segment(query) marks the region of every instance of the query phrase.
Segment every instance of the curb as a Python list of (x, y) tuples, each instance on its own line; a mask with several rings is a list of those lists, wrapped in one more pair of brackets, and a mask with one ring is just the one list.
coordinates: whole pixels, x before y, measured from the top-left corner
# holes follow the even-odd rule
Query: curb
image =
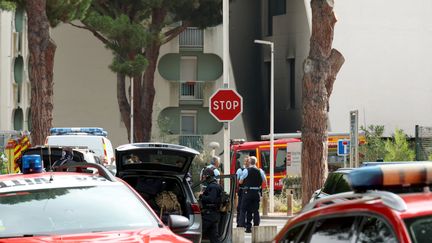
[[(260, 213), (260, 218), (263, 219), (268, 219), (281, 220), (285, 219), (287, 220), (295, 216), (293, 215), (294, 216), (280, 215), (281, 216), (277, 215), (261, 215)], [(236, 214), (234, 214), (234, 217), (236, 217)]]
[(260, 218), (263, 219), (276, 219), (274, 220), (282, 219), (280, 220), (284, 219), (288, 220), (289, 219), (293, 217), (294, 216), (281, 216), (265, 215), (267, 216), (263, 215), (260, 215)]

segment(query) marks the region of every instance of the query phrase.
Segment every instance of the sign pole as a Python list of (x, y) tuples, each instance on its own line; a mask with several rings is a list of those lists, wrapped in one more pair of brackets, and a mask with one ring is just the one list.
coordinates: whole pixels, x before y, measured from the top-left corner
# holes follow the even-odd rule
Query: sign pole
[[(229, 0), (223, 0), (223, 88), (229, 89)], [(230, 142), (229, 144), (230, 136), (230, 122), (224, 122), (224, 153), (223, 164), (224, 174), (230, 174)], [(225, 191), (229, 191), (229, 187), (228, 183), (224, 183), (224, 187)]]

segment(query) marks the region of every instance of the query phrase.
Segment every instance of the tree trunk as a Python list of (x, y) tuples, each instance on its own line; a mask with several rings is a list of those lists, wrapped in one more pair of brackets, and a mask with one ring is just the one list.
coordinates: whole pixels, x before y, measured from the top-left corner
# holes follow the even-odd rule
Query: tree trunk
[(32, 139), (32, 144), (43, 144), (47, 135), (49, 135), (49, 130), (52, 126), (53, 94), (53, 68), (56, 45), (50, 40), (49, 29), (49, 22), (46, 13), (46, 0), (34, 0), (32, 1), (26, 1), (26, 10), (28, 18), (28, 31), (29, 61), (30, 71), (29, 75), (31, 86), (31, 111), (32, 129), (31, 133)]
[(126, 127), (127, 131), (128, 140), (130, 141), (130, 105), (127, 99), (126, 92), (125, 80), (126, 78), (124, 74), (117, 73), (117, 99), (119, 107), (121, 118)]
[[(148, 61), (148, 65), (145, 70), (142, 82), (141, 91), (141, 96), (140, 105), (139, 109), (137, 113), (139, 117), (137, 120), (137, 130), (143, 133), (136, 133), (136, 140), (141, 142), (147, 142), (151, 140), (152, 120), (153, 106), (155, 94), (154, 79), (154, 75), (157, 67), (157, 63), (159, 55), (161, 45), (161, 41), (159, 36), (153, 36), (151, 43), (146, 47), (145, 52), (145, 57)], [(164, 22), (167, 12), (167, 10), (163, 8), (156, 8), (152, 10), (152, 21), (150, 25), (150, 33), (160, 33), (163, 27)]]
[(145, 56), (148, 61), (148, 65), (144, 74), (142, 86), (142, 93), (143, 95), (141, 101), (141, 107), (140, 113), (142, 120), (141, 127), (143, 131), (143, 137), (138, 139), (142, 139), (142, 141), (150, 141), (151, 137), (152, 121), (153, 106), (155, 94), (154, 81), (154, 74), (156, 70), (160, 47), (158, 44), (154, 43), (154, 44), (146, 48)]
[(310, 50), (309, 55), (304, 64), (304, 71), (302, 97), (302, 101), (303, 105), (302, 110), (303, 123), (302, 128), (302, 202), (304, 206), (309, 200), (314, 191), (322, 187), (328, 172), (327, 163), (328, 152), (327, 139), (329, 99), (336, 76), (344, 61), (343, 56), (336, 50), (331, 48), (332, 44), (336, 19), (333, 9), (333, 0), (311, 0), (312, 14), (312, 33), (310, 41)]

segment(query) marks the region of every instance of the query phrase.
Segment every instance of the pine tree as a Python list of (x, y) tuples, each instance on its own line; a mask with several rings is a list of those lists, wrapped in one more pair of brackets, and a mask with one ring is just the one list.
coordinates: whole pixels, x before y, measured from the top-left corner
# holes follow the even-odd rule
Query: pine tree
[(122, 120), (127, 128), (128, 136), (130, 136), (130, 104), (127, 98), (126, 77), (133, 77), (134, 83), (134, 142), (149, 141), (151, 136), (153, 105), (155, 95), (154, 76), (161, 46), (173, 39), (188, 27), (193, 26), (203, 28), (221, 23), (222, 0), (113, 0), (109, 1), (103, 0), (94, 0), (90, 6), (88, 16), (81, 21), (82, 25), (71, 24), (77, 27), (88, 30), (112, 51), (114, 55), (113, 61), (110, 67), (117, 75), (117, 99)]
[(337, 75), (345, 60), (341, 53), (332, 47), (334, 28), (337, 20), (333, 10), (334, 0), (311, 0), (312, 16), (312, 32), (310, 40), (310, 47), (309, 54), (304, 63), (304, 70), (302, 94), (302, 116), (303, 122), (301, 131), (302, 135), (302, 204), (305, 205), (309, 200), (315, 190), (322, 187), (328, 172), (327, 161), (328, 152), (327, 141), (329, 99), (333, 89), (333, 85)]

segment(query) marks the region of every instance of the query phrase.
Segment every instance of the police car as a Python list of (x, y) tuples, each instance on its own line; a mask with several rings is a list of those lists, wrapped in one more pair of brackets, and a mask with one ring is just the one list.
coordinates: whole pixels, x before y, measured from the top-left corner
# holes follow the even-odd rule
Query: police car
[[(116, 178), (106, 169), (98, 164), (82, 163), (71, 163), (55, 168), (56, 172), (43, 172), (43, 167), (40, 155), (25, 155), (22, 160), (22, 168), (23, 174), (0, 175), (0, 242), (45, 242), (60, 241), (87, 242), (91, 241), (130, 242), (191, 242), (173, 233), (183, 231), (189, 224), (189, 220), (184, 217), (176, 215), (169, 217), (168, 227), (162, 223), (147, 204), (133, 189), (120, 179)], [(89, 167), (97, 170), (97, 174), (85, 173)]]
[[(353, 191), (328, 196), (307, 204), (299, 215), (290, 220), (274, 239), (275, 242), (383, 242), (389, 243), (396, 242), (416, 242), (420, 243), (432, 241), (432, 195), (430, 188), (432, 181), (432, 163), (416, 163), (414, 164), (400, 164), (372, 166), (354, 169), (347, 175)], [(398, 191), (399, 195), (386, 190)]]
[(107, 137), (107, 132), (103, 128), (93, 127), (57, 127), (55, 128), (51, 128), (50, 131), (51, 135), (47, 137), (45, 143), (46, 145), (69, 146), (75, 147), (76, 146), (85, 146), (89, 149), (93, 151), (100, 158), (102, 163), (107, 166), (115, 166), (115, 162), (114, 151), (112, 145), (110, 141)]

